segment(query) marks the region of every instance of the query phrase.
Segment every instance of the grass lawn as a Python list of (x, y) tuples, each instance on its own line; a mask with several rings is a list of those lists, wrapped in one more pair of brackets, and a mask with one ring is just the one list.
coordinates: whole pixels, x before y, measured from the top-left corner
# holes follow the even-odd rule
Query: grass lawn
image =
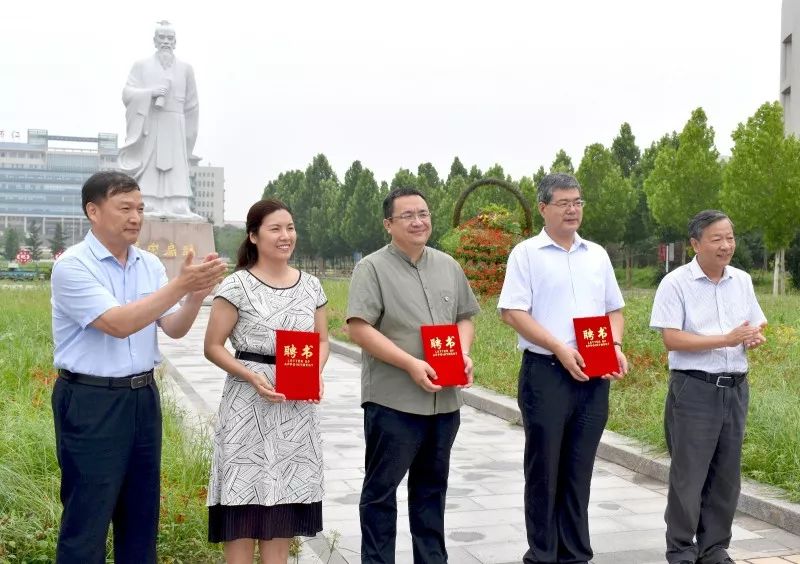
[[(743, 455), (743, 471), (749, 477), (784, 488), (792, 500), (800, 501), (800, 356), (798, 337), (800, 330), (800, 296), (794, 294), (780, 297), (760, 293), (759, 300), (770, 323), (766, 332), (768, 343), (750, 353), (751, 404)], [(658, 333), (649, 329), (648, 324), (654, 289), (633, 289), (625, 292), (626, 308), (625, 350), (632, 367), (628, 377), (612, 386), (609, 428), (664, 450), (663, 425), (663, 408), (667, 385), (666, 353)], [(496, 298), (482, 302), (482, 312), (476, 319), (477, 338), (472, 350), (477, 384), (515, 398), (520, 355), (516, 348), (516, 336), (512, 329), (502, 323), (496, 315)], [(340, 339), (348, 338), (342, 328), (346, 310), (347, 280), (324, 280), (323, 284), (329, 299), (328, 310), (332, 337)]]
[[(50, 399), (54, 373), (52, 366), (52, 344), (50, 324), (49, 284), (24, 289), (2, 288), (0, 314), (0, 451), (0, 562), (53, 562), (61, 508), (58, 491), (60, 474), (55, 455), (53, 423)], [(167, 398), (163, 398), (164, 438), (162, 461), (162, 495), (158, 550), (161, 562), (221, 562), (221, 548), (206, 542), (207, 526), (205, 499), (210, 454), (208, 437), (188, 435), (182, 425), (177, 409)]]

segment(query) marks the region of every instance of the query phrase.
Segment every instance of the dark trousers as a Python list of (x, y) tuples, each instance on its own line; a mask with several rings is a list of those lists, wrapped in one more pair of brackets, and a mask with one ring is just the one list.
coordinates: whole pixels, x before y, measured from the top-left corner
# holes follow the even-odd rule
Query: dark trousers
[(525, 518), (529, 548), (522, 560), (526, 563), (551, 563), (568, 564), (587, 563), (592, 557), (588, 526), (588, 508), (592, 471), (597, 448), (608, 417), (609, 381), (598, 379), (582, 382), (575, 381), (556, 359), (525, 352), (519, 375), (518, 400), (526, 437), (524, 460), (525, 484)]
[(742, 446), (749, 400), (749, 388), (746, 380), (732, 388), (717, 386), (672, 370), (665, 406), (665, 432), (667, 445), (672, 459), (669, 477), (668, 505), (665, 513), (667, 550), (666, 557), (670, 563), (687, 560), (701, 564), (715, 564), (725, 558), (731, 538), (731, 527), (740, 491), (740, 471)]
[(63, 507), (56, 559), (59, 564), (90, 564), (106, 562), (106, 541), (109, 525), (113, 521), (114, 559), (117, 564), (142, 564), (155, 563), (160, 494), (161, 414), (159, 394), (155, 383), (138, 389), (93, 387), (57, 378), (52, 397), (57, 455), (62, 474), (60, 496)]
[(451, 449), (460, 423), (459, 411), (428, 416), (405, 413), (372, 403), (364, 403), (364, 425), (366, 445), (364, 482), (360, 500), (360, 516), (362, 536), (361, 563), (394, 563), (397, 513), (396, 489), (408, 471), (408, 501), (410, 529), (415, 563), (447, 563), (444, 535), (444, 515)]

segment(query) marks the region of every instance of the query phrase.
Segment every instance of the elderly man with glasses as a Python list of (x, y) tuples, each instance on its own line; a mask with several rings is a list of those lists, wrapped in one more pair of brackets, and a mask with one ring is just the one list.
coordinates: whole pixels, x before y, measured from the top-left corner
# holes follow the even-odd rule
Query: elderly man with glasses
[[(567, 173), (548, 174), (538, 185), (538, 209), (544, 220), (544, 228), (539, 234), (517, 245), (509, 256), (504, 283), (498, 304), (502, 319), (518, 333), (519, 348), (524, 351), (519, 377), (518, 401), (522, 416), (526, 439), (524, 458), (525, 488), (525, 517), (529, 549), (522, 560), (526, 563), (586, 564), (592, 557), (588, 527), (588, 508), (591, 477), (595, 455), (608, 415), (609, 382), (627, 373), (627, 361), (621, 349), (624, 322), (622, 314), (624, 303), (609, 257), (601, 246), (583, 239), (577, 234), (585, 204), (578, 181)], [(585, 364), (577, 349), (573, 318), (609, 315), (619, 369), (600, 378), (589, 378), (583, 371)]]
[(415, 189), (399, 188), (389, 193), (383, 203), (384, 227), (392, 239), (388, 245), (369, 255), (355, 266), (350, 286), (347, 316), (350, 337), (362, 348), (362, 402), (366, 445), (365, 474), (360, 503), (363, 563), (394, 563), (397, 511), (396, 489), (408, 472), (408, 510), (414, 563), (445, 563), (447, 559), (444, 537), (444, 514), (451, 448), (460, 423), (459, 409), (463, 402), (458, 388), (437, 386), (435, 370), (424, 360), (420, 326), (456, 323), (463, 352), (467, 382), (472, 383), (472, 363), (468, 354), (475, 333), (471, 318), (480, 311), (476, 299), (459, 264), (451, 257), (426, 245), (431, 233), (431, 216), (424, 195)]

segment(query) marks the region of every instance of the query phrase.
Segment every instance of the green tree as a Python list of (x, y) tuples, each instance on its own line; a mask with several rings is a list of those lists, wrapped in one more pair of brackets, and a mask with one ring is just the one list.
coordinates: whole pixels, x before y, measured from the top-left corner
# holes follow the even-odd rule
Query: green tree
[(583, 215), (581, 233), (603, 245), (621, 241), (629, 213), (633, 210), (635, 203), (633, 190), (629, 180), (623, 176), (613, 154), (600, 143), (587, 146), (575, 176), (582, 187), (583, 196), (588, 203)]
[(446, 196), (440, 203), (440, 204), (432, 209), (432, 216), (433, 228), (437, 236), (434, 240), (439, 246), (439, 239), (452, 228), (452, 224), (455, 204), (460, 196), (467, 187), (467, 177), (458, 175), (448, 179), (444, 189)]
[[(532, 176), (532, 180), (534, 187), (538, 189), (538, 185), (541, 181), (547, 174), (544, 168), (544, 166), (540, 166), (537, 170)], [(534, 200), (530, 203), (535, 203), (535, 198)]]
[(300, 170), (291, 170), (279, 174), (278, 178), (268, 183), (263, 192), (262, 198), (275, 198), (285, 203), (292, 210), (293, 218), (297, 226), (298, 241), (295, 254), (308, 254), (309, 247), (307, 237), (305, 240), (307, 226), (301, 229), (302, 221), (306, 216), (307, 209), (302, 200), (306, 185), (304, 172)]
[(468, 183), (471, 183), (484, 177), (480, 169), (477, 165), (473, 165), (470, 169), (468, 177)]
[(401, 187), (405, 187), (419, 189), (419, 182), (416, 176), (408, 169), (400, 168), (392, 180), (390, 187), (391, 190)]
[[(483, 178), (496, 178), (502, 180), (507, 180), (506, 175), (503, 168), (499, 163), (496, 163), (491, 167), (484, 173)], [(510, 181), (510, 178), (507, 179)]]
[(332, 227), (335, 228), (336, 234), (338, 241), (338, 255), (345, 256), (350, 256), (355, 249), (351, 248), (348, 242), (348, 238), (345, 233), (346, 229), (344, 221), (344, 215), (354, 196), (359, 181), (364, 169), (362, 163), (356, 159), (345, 173), (343, 182), (340, 187), (335, 208), (339, 218)]
[(634, 174), (638, 167), (641, 155), (640, 149), (636, 144), (630, 125), (626, 122), (621, 125), (619, 133), (612, 143), (611, 152), (624, 178), (630, 179), (633, 192), (634, 208), (628, 213), (623, 231), (622, 239), (626, 271), (626, 284), (629, 288), (632, 284), (632, 274), (634, 255), (636, 251), (649, 236), (649, 222), (645, 221), (649, 218), (645, 195), (642, 190), (641, 184), (633, 181)]
[(438, 173), (434, 166), (429, 162), (418, 165), (417, 177), (421, 186), (426, 190), (433, 191), (438, 191), (443, 185), (443, 183), (439, 177)]
[(17, 254), (20, 248), (20, 240), (19, 233), (13, 228), (8, 228), (5, 233), (4, 246), (4, 255), (6, 259), (10, 261), (15, 260)]
[(574, 167), (570, 156), (562, 149), (558, 151), (558, 152), (550, 168), (550, 172), (559, 172), (571, 174), (574, 174)]
[(49, 240), (50, 248), (52, 255), (65, 250), (66, 248), (66, 241), (63, 229), (62, 223), (60, 221), (56, 223), (53, 238)]
[[(659, 152), (665, 147), (669, 146), (673, 149), (677, 150), (679, 144), (677, 131), (662, 136), (659, 140), (655, 141), (643, 152), (642, 156), (631, 177), (632, 183), (640, 201), (637, 207), (638, 217), (632, 217), (632, 221), (629, 225), (631, 234), (641, 233), (644, 237), (651, 238), (655, 236), (657, 225), (650, 211), (643, 186), (645, 181), (655, 168), (655, 162)], [(658, 226), (659, 235), (663, 241), (673, 241), (685, 237), (685, 227), (679, 230), (666, 228)]]
[(309, 220), (311, 228), (307, 230), (310, 245), (315, 255), (320, 259), (323, 272), (325, 267), (325, 259), (347, 254), (346, 247), (341, 236), (341, 222), (342, 208), (337, 207), (340, 197), (340, 187), (335, 178), (323, 178), (317, 188), (319, 195), (318, 204), (309, 210)]
[[(543, 167), (539, 167), (541, 168), (535, 173), (533, 178), (527, 177), (522, 177), (519, 182), (519, 188), (525, 198), (533, 211), (532, 216), (532, 234), (540, 231), (543, 225), (543, 219), (537, 210), (537, 205), (538, 195), (537, 191), (538, 183), (545, 175)], [(520, 225), (524, 227), (525, 223), (524, 211), (519, 204), (515, 204), (519, 210), (518, 220)], [(542, 176), (537, 180), (540, 170)]]
[[(338, 179), (324, 154), (317, 154), (304, 172), (300, 171), (289, 171), (281, 174), (276, 181), (269, 183), (264, 191), (264, 197), (278, 197), (291, 208), (298, 238), (296, 254), (323, 258), (322, 248), (318, 246), (325, 235), (312, 234), (312, 230), (328, 228), (328, 222), (324, 220), (327, 212), (326, 205), (334, 200), (325, 192), (338, 186)], [(315, 221), (323, 221), (323, 225), (314, 225)]]
[(29, 231), (27, 236), (25, 242), (31, 254), (32, 260), (37, 261), (41, 259), (41, 249), (42, 241), (40, 231), (40, 226), (36, 220), (32, 220), (28, 226)]
[(384, 196), (375, 179), (373, 172), (366, 168), (361, 170), (352, 196), (342, 214), (343, 238), (350, 249), (364, 254), (374, 251), (383, 244), (384, 238), (382, 203)]
[(760, 229), (763, 234), (765, 244), (768, 249), (775, 252), (775, 265), (773, 283), (773, 294), (784, 293), (785, 265), (785, 253), (800, 225), (800, 199), (796, 196), (800, 190), (800, 141), (793, 135), (784, 137), (783, 111), (779, 102), (764, 103), (744, 125), (740, 123), (732, 135), (734, 145), (731, 158), (725, 170), (721, 201), (739, 230), (746, 231)]
[(424, 163), (419, 165), (417, 174), (418, 186), (421, 191), (425, 194), (429, 209), (432, 214), (432, 232), (429, 240), (429, 244), (436, 246), (439, 239), (447, 230), (450, 226), (448, 221), (443, 222), (438, 220), (442, 215), (447, 214), (448, 208), (452, 214), (453, 202), (444, 182), (442, 182), (434, 166), (430, 163)]
[(635, 139), (630, 126), (626, 121), (621, 125), (619, 133), (612, 142), (611, 151), (621, 171), (623, 177), (630, 178), (641, 157), (640, 150), (636, 144)]
[(445, 183), (449, 184), (454, 177), (460, 176), (466, 179), (469, 175), (469, 173), (458, 157), (456, 156), (453, 161), (451, 165), (449, 174)]
[(691, 117), (678, 137), (678, 145), (677, 150), (668, 144), (658, 151), (653, 170), (645, 180), (643, 186), (647, 199), (648, 206), (654, 218), (662, 227), (678, 232), (684, 232), (688, 219), (700, 210), (717, 207), (722, 180), (722, 166), (719, 159), (719, 154), (714, 144), (714, 129), (708, 125), (706, 115), (701, 107), (693, 111)]
[(321, 266), (324, 270), (325, 249), (329, 249), (333, 238), (329, 236), (331, 213), (330, 204), (336, 200), (335, 195), (339, 186), (337, 177), (325, 155), (320, 153), (316, 155), (305, 171), (305, 182), (299, 194), (295, 194), (294, 217), (299, 240), (304, 242), (301, 248), (308, 255), (317, 257), (323, 260)]
[(213, 228), (214, 239), (216, 252), (222, 257), (229, 258), (232, 263), (236, 261), (238, 250), (245, 238), (246, 234), (246, 229), (228, 225), (218, 226)]
[(338, 179), (328, 160), (324, 154), (320, 153), (313, 158), (312, 162), (307, 168), (305, 172), (305, 178), (308, 190), (312, 192), (318, 192), (323, 182), (327, 180), (331, 180), (338, 184)]

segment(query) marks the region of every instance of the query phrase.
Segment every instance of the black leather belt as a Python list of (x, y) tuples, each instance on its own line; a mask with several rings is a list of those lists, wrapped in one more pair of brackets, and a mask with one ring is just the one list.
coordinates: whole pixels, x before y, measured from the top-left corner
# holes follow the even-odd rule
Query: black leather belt
[(276, 362), (276, 357), (273, 355), (267, 355), (245, 351), (241, 351), (237, 350), (235, 353), (235, 358), (243, 360), (255, 362), (265, 364), (270, 364), (274, 365)]
[(706, 382), (714, 384), (718, 387), (734, 387), (740, 385), (745, 379), (748, 373), (713, 373), (697, 370), (679, 370), (673, 369), (672, 372), (683, 374)]
[(122, 377), (104, 377), (71, 372), (65, 369), (59, 369), (58, 373), (61, 378), (78, 384), (110, 388), (124, 388), (137, 389), (150, 385), (154, 380), (154, 374), (153, 370)]
[(554, 360), (556, 355), (552, 354), (547, 354), (535, 352), (528, 349), (524, 350), (524, 355), (529, 355), (550, 361)]

